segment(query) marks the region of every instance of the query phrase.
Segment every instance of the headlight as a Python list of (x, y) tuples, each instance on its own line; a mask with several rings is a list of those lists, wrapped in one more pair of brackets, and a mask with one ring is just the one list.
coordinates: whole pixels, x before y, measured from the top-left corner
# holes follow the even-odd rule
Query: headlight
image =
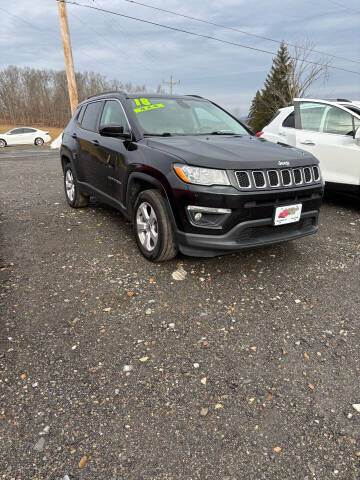
[(179, 178), (185, 182), (194, 184), (210, 186), (211, 185), (230, 185), (229, 179), (225, 170), (220, 170), (197, 167), (185, 165), (175, 165), (174, 169)]

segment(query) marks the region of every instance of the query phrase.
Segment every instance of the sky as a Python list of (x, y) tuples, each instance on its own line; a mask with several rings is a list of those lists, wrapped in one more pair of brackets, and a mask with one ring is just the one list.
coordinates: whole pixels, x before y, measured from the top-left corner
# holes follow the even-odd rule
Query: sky
[[(117, 16), (107, 14), (73, 5), (67, 5), (75, 68), (79, 71), (93, 71), (118, 80), (147, 86), (149, 91), (154, 91), (163, 80), (169, 81), (171, 75), (181, 83), (174, 86), (174, 94), (196, 94), (209, 98), (241, 116), (246, 116), (253, 96), (262, 87), (272, 62), (272, 55), (192, 36)], [(319, 51), (352, 60), (332, 59), (332, 65), (360, 73), (360, 3), (355, 0), (256, 0), (138, 0), (144, 3), (277, 40), (295, 44), (309, 38)], [(64, 62), (56, 0), (14, 0), (7, 2), (0, 0), (0, 69), (13, 65), (40, 68), (64, 69)], [(123, 0), (78, 0), (78, 3), (96, 6), (128, 15), (265, 50), (276, 53), (279, 44), (136, 5)], [(307, 95), (313, 98), (347, 98), (360, 101), (360, 75), (332, 69), (326, 85), (323, 81), (314, 83)], [(312, 59), (316, 61), (322, 57), (314, 53)]]

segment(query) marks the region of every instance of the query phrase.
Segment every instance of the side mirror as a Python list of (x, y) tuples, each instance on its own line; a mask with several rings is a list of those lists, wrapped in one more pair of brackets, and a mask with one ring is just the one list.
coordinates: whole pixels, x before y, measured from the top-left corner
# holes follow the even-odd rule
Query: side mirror
[(102, 126), (100, 127), (99, 132), (101, 136), (112, 137), (117, 138), (130, 139), (131, 137), (131, 133), (129, 132), (124, 132), (124, 128), (125, 127), (114, 124), (108, 124), (110, 125)]

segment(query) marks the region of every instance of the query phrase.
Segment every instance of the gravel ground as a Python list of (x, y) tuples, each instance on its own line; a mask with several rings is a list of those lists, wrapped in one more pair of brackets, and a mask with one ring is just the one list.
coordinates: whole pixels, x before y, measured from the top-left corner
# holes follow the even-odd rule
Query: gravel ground
[[(150, 264), (139, 254), (129, 224), (116, 211), (93, 202), (88, 209), (71, 210), (65, 202), (58, 156), (44, 148), (41, 155), (23, 155), (28, 149), (9, 148), (0, 153), (2, 212), (1, 312), (0, 349), (0, 479), (17, 480), (116, 480), (210, 479), (215, 480), (358, 480), (360, 476), (360, 413), (359, 364), (360, 203), (332, 198), (323, 204), (319, 234), (292, 242), (214, 259), (179, 258), (166, 264)], [(176, 281), (171, 275), (178, 269), (184, 280)]]

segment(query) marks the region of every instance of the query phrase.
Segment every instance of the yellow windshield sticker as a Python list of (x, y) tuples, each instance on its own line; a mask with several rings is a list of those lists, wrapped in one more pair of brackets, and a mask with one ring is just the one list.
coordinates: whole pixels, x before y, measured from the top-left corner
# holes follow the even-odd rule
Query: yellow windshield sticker
[(150, 103), (149, 99), (145, 98), (134, 98), (134, 103), (138, 106), (142, 105), (147, 106), (151, 105), (151, 101)]
[(139, 113), (144, 112), (150, 110), (161, 108), (165, 107), (164, 106), (164, 105), (160, 103), (158, 104), (151, 104), (141, 107), (135, 108), (134, 111), (136, 114)]

